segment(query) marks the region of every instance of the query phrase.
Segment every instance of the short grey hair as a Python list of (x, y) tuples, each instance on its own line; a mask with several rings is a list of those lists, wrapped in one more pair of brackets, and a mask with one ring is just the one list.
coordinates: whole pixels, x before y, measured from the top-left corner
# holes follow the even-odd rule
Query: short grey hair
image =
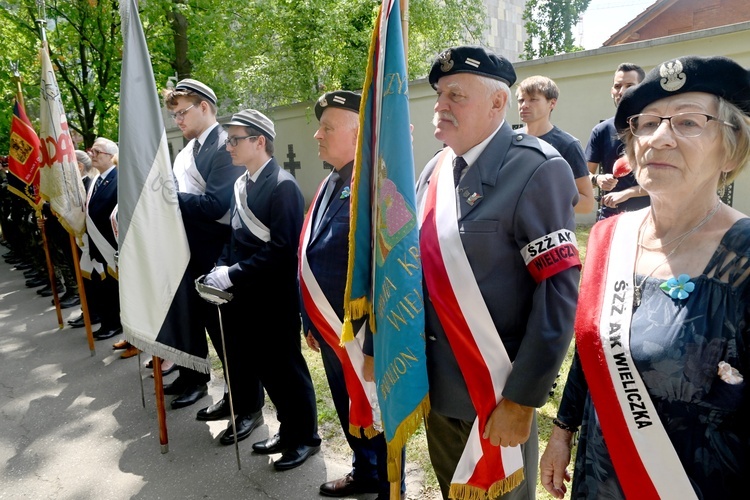
[(99, 137), (94, 141), (94, 145), (98, 144), (102, 146), (105, 153), (112, 155), (113, 157), (117, 155), (119, 151), (117, 144), (113, 141), (109, 139), (103, 137)]
[(75, 152), (77, 160), (79, 163), (83, 164), (84, 169), (84, 173), (89, 172), (92, 168), (92, 164), (90, 156), (84, 151), (76, 150)]

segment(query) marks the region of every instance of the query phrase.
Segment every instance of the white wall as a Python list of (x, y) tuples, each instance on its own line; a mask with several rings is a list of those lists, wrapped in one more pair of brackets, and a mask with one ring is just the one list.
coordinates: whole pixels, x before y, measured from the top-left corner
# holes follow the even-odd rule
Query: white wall
[[(529, 76), (539, 74), (553, 78), (561, 89), (561, 95), (552, 117), (554, 123), (578, 138), (585, 147), (590, 131), (599, 121), (611, 117), (615, 111), (609, 93), (615, 68), (622, 62), (632, 62), (640, 65), (647, 71), (663, 61), (684, 55), (724, 55), (732, 58), (745, 67), (750, 66), (750, 22), (657, 39), (522, 62), (514, 64), (519, 81)], [(300, 103), (270, 110), (267, 115), (274, 120), (277, 132), (276, 145), (276, 160), (282, 165), (288, 162), (288, 149), (291, 145), (301, 168), (294, 173), (309, 204), (318, 184), (327, 173), (317, 155), (316, 141), (312, 138), (318, 124), (313, 112), (313, 103)], [(410, 82), (410, 115), (414, 126), (415, 166), (418, 174), (441, 145), (433, 136), (432, 115), (436, 95), (425, 79)], [(742, 212), (750, 215), (750, 173), (746, 172), (736, 180), (733, 205)], [(169, 139), (175, 155), (183, 146), (183, 139), (171, 120), (167, 120)], [(514, 101), (506, 118), (512, 124), (520, 123), (516, 105)], [(594, 212), (577, 217), (580, 222), (593, 222)], [(221, 121), (227, 121), (229, 117), (222, 117)]]

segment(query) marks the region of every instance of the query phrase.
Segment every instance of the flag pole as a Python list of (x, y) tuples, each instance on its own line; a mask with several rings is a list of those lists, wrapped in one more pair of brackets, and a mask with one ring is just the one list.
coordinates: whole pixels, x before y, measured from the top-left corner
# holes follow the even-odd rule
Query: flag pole
[(80, 267), (80, 254), (74, 236), (70, 232), (69, 237), (73, 259), (76, 279), (78, 286), (79, 294), (87, 339), (91, 354), (91, 356), (95, 356), (95, 345), (91, 325), (90, 316), (84, 284)]
[[(409, 14), (409, 4), (408, 0), (401, 0), (400, 5), (401, 24), (402, 32), (402, 40), (404, 52), (404, 61), (406, 72), (405, 77), (408, 82), (408, 36)], [(401, 500), (401, 478), (399, 477), (395, 481), (391, 482), (390, 495), (391, 500)], [(401, 471), (403, 475), (405, 471)]]
[(402, 37), (404, 49), (404, 57), (405, 67), (407, 71), (407, 80), (408, 78), (408, 40), (409, 10), (409, 0), (402, 0), (400, 4), (401, 15), (402, 33)]
[(46, 233), (46, 227), (41, 209), (36, 210), (37, 223), (41, 233), (50, 283), (54, 304), (55, 305), (59, 329), (64, 327), (56, 281), (53, 262), (52, 264)]
[[(52, 263), (46, 236), (44, 220), (41, 210), (37, 208), (36, 213), (37, 223), (41, 233), (48, 273), (55, 303), (59, 329), (64, 328), (61, 310), (59, 303), (59, 298), (55, 281), (54, 270)], [(18, 67), (18, 63), (11, 64), (11, 69), (13, 74), (12, 79), (16, 84), (16, 100), (25, 108), (21, 83), (22, 79)]]

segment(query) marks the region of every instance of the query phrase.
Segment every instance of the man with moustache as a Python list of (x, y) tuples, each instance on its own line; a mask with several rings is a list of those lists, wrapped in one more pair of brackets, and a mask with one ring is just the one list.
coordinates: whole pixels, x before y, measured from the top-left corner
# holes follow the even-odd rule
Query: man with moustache
[[(299, 294), (297, 282), (297, 255), (304, 210), (304, 198), (294, 177), (279, 166), (274, 157), (275, 126), (270, 119), (256, 110), (248, 109), (235, 114), (228, 124), (227, 148), (234, 164), (245, 166), (246, 172), (235, 181), (231, 215), (231, 241), (225, 245), (216, 267), (205, 277), (205, 284), (232, 293), (234, 299), (220, 306), (224, 326), (228, 370), (236, 416), (237, 440), (244, 439), (262, 422), (263, 387), (276, 407), (280, 426), (278, 434), (252, 445), (254, 452), (260, 454), (283, 453), (274, 463), (275, 470), (286, 470), (298, 467), (319, 450), (321, 441), (317, 432), (316, 399), (311, 377), (301, 350), (301, 328)], [(235, 442), (231, 422), (221, 439), (222, 445)]]
[[(244, 170), (233, 165), (225, 146), (226, 133), (216, 121), (217, 99), (212, 89), (198, 80), (185, 79), (178, 82), (173, 89), (165, 89), (164, 96), (166, 106), (188, 142), (175, 159), (173, 168), (180, 206), (191, 255), (188, 267), (193, 280), (205, 274), (212, 269), (230, 236), (229, 209), (235, 181)], [(184, 313), (190, 317), (190, 330), (184, 332), (186, 345), (196, 346), (188, 351), (208, 354), (206, 331), (221, 359), (223, 353), (219, 325), (214, 306), (201, 299), (195, 290), (191, 289), (188, 306)], [(173, 409), (189, 406), (205, 396), (210, 375), (201, 373), (186, 366), (180, 366), (178, 379), (164, 386), (164, 394), (179, 396), (170, 403)], [(225, 395), (218, 403), (198, 411), (197, 420), (217, 420), (230, 416), (229, 403)]]
[(510, 61), (481, 47), (465, 46), (447, 49), (435, 59), (428, 80), (437, 92), (434, 136), (447, 146), (427, 164), (417, 183), (417, 205), (421, 222), (420, 249), (423, 265), (426, 351), (431, 407), (426, 428), (430, 457), (444, 498), (535, 498), (538, 452), (535, 409), (544, 405), (572, 338), (580, 263), (574, 235), (574, 206), (579, 199), (571, 169), (554, 148), (530, 135), (515, 133), (505, 119), (516, 75)]
[[(602, 193), (601, 202), (598, 218), (600, 220), (625, 211), (633, 211), (649, 206), (650, 200), (646, 192), (640, 188), (632, 172), (620, 178), (614, 178), (614, 166), (617, 161), (625, 161), (624, 150), (624, 145), (620, 139), (614, 124), (614, 116), (596, 125), (591, 133), (585, 152), (586, 159), (593, 187), (598, 187)], [(639, 84), (645, 76), (644, 70), (639, 66), (632, 63), (621, 63), (616, 70), (610, 92), (615, 107), (617, 107), (626, 90)], [(602, 173), (598, 174), (600, 167)]]

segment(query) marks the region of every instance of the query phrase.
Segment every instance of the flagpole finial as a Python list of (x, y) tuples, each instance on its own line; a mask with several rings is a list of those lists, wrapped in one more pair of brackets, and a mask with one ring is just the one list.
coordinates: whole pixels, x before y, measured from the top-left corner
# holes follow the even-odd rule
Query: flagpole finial
[(46, 5), (45, 0), (36, 0), (37, 10), (37, 18), (35, 21), (39, 27), (41, 40), (44, 42), (46, 41), (46, 23), (47, 25), (46, 16)]

